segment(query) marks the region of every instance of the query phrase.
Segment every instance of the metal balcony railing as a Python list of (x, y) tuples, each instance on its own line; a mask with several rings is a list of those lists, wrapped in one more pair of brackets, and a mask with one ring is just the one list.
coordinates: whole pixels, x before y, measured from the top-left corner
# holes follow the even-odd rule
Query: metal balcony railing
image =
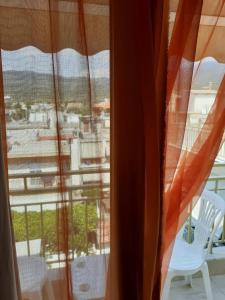
[[(34, 206), (40, 215), (40, 238), (42, 241), (42, 245), (41, 254), (46, 257), (46, 260), (50, 263), (62, 260), (60, 250), (55, 253), (54, 258), (57, 254), (57, 259), (53, 260), (48, 253), (48, 244), (45, 239), (45, 215), (46, 207), (51, 206), (55, 208), (50, 208), (56, 212), (64, 205), (67, 207), (69, 216), (70, 228), (73, 232), (73, 220), (77, 216), (73, 214), (73, 209), (77, 203), (83, 203), (85, 207), (84, 222), (87, 225), (88, 215), (88, 205), (92, 203), (96, 205), (96, 209), (98, 224), (104, 223), (107, 218), (109, 219), (109, 207), (107, 212), (106, 202), (109, 202), (109, 191), (110, 185), (101, 181), (97, 183), (92, 183), (77, 185), (73, 185), (71, 180), (72, 176), (80, 176), (93, 174), (97, 174), (101, 177), (102, 174), (109, 174), (110, 170), (108, 169), (95, 169), (97, 168), (77, 171), (66, 171), (61, 179), (64, 184), (63, 191), (64, 195), (64, 199), (56, 201), (48, 200), (48, 195), (60, 192), (59, 180), (60, 176), (59, 172), (27, 173), (9, 175), (9, 181), (17, 180), (21, 180), (22, 184), (16, 188), (11, 183), (10, 194), (11, 197), (33, 195), (40, 195), (41, 201), (32, 202), (32, 201), (23, 204), (19, 204), (12, 202), (11, 206), (12, 212), (20, 210), (24, 213), (25, 238), (27, 245), (27, 252), (30, 256), (30, 243), (31, 237), (29, 221), (29, 212)], [(208, 179), (206, 185), (208, 189), (220, 194), (225, 200), (225, 171), (224, 174), (217, 176), (212, 174)], [(105, 237), (104, 226), (98, 226), (95, 233), (98, 231), (98, 248), (100, 252), (103, 251), (106, 246), (104, 243)], [(45, 180), (41, 180), (38, 185), (35, 186), (31, 185), (29, 180), (32, 178), (43, 178), (53, 177), (56, 179), (51, 184), (51, 186), (45, 184)], [(76, 251), (76, 246), (74, 240), (74, 234), (70, 234), (70, 258), (73, 259)], [(225, 245), (225, 220), (224, 218), (222, 234), (220, 238), (216, 240), (216, 244)], [(98, 195), (81, 196), (77, 191), (93, 191), (97, 189)], [(84, 252), (88, 254), (89, 250), (88, 241), (88, 226), (83, 233), (87, 244), (84, 250)], [(188, 241), (191, 242), (192, 221), (190, 216), (188, 223)], [(220, 168), (216, 170), (225, 170), (225, 164), (214, 164), (214, 168)], [(56, 226), (55, 231), (57, 236), (58, 231)], [(108, 190), (108, 193), (104, 194), (105, 190)]]
[[(110, 184), (101, 179), (104, 174), (109, 174), (109, 169), (98, 168), (90, 169), (75, 171), (66, 171), (61, 178), (59, 172), (49, 172), (33, 173), (13, 174), (9, 175), (10, 195), (11, 207), (14, 225), (14, 231), (22, 231), (16, 227), (14, 215), (17, 213), (23, 220), (23, 232), (25, 237), (22, 241), (26, 241), (27, 253), (29, 256), (31, 253), (30, 245), (32, 238), (32, 234), (31, 229), (33, 220), (30, 211), (38, 212), (39, 219), (39, 232), (37, 238), (41, 239), (41, 254), (45, 257), (47, 262), (52, 263), (62, 261), (65, 259), (59, 249), (56, 249), (50, 253), (48, 244), (52, 242), (46, 235), (46, 223), (47, 213), (53, 215), (55, 224), (54, 233), (54, 240), (59, 241), (60, 237), (59, 228), (59, 210), (65, 207), (68, 213), (69, 247), (69, 258), (73, 260), (76, 253), (76, 231), (80, 229), (74, 228), (74, 224), (79, 221), (79, 216), (76, 215), (76, 205), (81, 204), (83, 212), (80, 223), (84, 224), (82, 228), (83, 244), (81, 251), (88, 255), (90, 248), (90, 244), (94, 244), (100, 253), (106, 248), (105, 237), (108, 233), (104, 232), (105, 229), (104, 224), (109, 218), (109, 192)], [(72, 176), (83, 176), (89, 174), (98, 174), (99, 181), (91, 183), (78, 185), (72, 184)], [(96, 223), (96, 228), (90, 231), (88, 224), (90, 206), (91, 206), (93, 217)], [(23, 196), (30, 196), (30, 200), (25, 203), (15, 203), (19, 200), (15, 197), (23, 198)], [(48, 200), (49, 195), (58, 195), (59, 197), (55, 200)], [(33, 195), (40, 195), (40, 201), (32, 201)], [(31, 184), (30, 179), (39, 179), (35, 184)], [(13, 181), (20, 180), (20, 184), (13, 184)], [(46, 178), (54, 179), (49, 182)], [(17, 237), (15, 233), (16, 240), (19, 241)], [(63, 194), (62, 199), (60, 196)]]
[[(224, 200), (225, 202), (225, 163), (215, 163), (213, 167), (212, 173), (209, 177), (206, 183), (206, 187), (207, 189), (216, 193), (220, 195)], [(225, 216), (223, 221), (222, 228), (222, 232), (220, 237), (216, 238), (215, 243), (213, 243), (212, 247), (215, 246), (220, 245), (225, 245)], [(193, 224), (192, 223), (192, 212), (187, 222), (187, 230), (188, 228), (187, 236), (187, 240), (190, 244), (191, 243), (193, 239), (192, 234), (193, 230), (192, 229)], [(224, 172), (222, 172), (221, 171), (222, 175), (213, 175), (215, 169), (217, 169), (217, 173), (221, 173), (219, 172), (224, 169)], [(190, 211), (192, 211), (192, 207), (190, 207)], [(212, 253), (212, 248), (211, 251)]]

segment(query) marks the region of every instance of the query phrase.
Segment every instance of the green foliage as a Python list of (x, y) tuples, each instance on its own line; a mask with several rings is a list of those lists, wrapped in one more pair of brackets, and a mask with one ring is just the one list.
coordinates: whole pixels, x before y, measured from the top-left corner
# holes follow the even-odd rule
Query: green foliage
[[(41, 73), (26, 71), (12, 71), (4, 71), (4, 86), (5, 94), (10, 96), (13, 102), (17, 101), (18, 102), (22, 101), (32, 103), (54, 103), (54, 96), (53, 92), (52, 83), (54, 79), (51, 74)], [(60, 97), (60, 101), (67, 102), (79, 102), (88, 104), (90, 100), (90, 96), (95, 102), (102, 101), (105, 97), (109, 98), (109, 78), (101, 77), (103, 78), (91, 78), (89, 83), (88, 77), (66, 77), (58, 76), (57, 79), (59, 83)], [(90, 91), (89, 84), (92, 86)]]
[(90, 244), (87, 239), (87, 232), (96, 231), (97, 227), (97, 216), (96, 205), (95, 201), (90, 202), (91, 201), (87, 202), (79, 203), (75, 204), (73, 208), (72, 224), (73, 224), (72, 232), (74, 233), (72, 236), (74, 240), (73, 241), (73, 246), (76, 250), (79, 255), (82, 251), (83, 252), (87, 253), (89, 250), (91, 245)]
[(100, 198), (101, 196), (101, 189), (99, 188), (93, 188), (89, 189), (85, 189), (82, 191), (82, 195), (83, 197), (92, 198)]
[[(36, 239), (42, 239), (42, 249), (51, 253), (57, 253), (58, 249), (60, 252), (60, 244), (65, 242), (66, 237), (64, 228), (62, 224), (66, 222), (62, 222), (63, 216), (63, 211), (59, 209), (60, 210), (43, 210), (41, 219), (41, 212), (35, 211), (27, 211), (27, 218), (25, 218), (25, 213), (13, 210), (12, 213), (15, 237), (16, 241), (26, 241), (29, 236), (29, 240)], [(72, 204), (71, 209), (68, 207), (68, 220), (67, 220), (69, 235), (69, 249), (74, 249), (79, 255), (82, 251), (86, 253), (91, 249), (91, 245), (88, 241), (87, 236), (88, 232), (96, 231), (97, 227), (97, 210), (95, 201), (80, 201)]]
[(16, 103), (15, 103), (13, 107), (15, 108), (13, 109), (21, 110), (22, 108), (21, 104), (18, 102)]
[(90, 108), (86, 105), (85, 105), (81, 107), (71, 107), (67, 109), (67, 111), (68, 113), (72, 113), (80, 115), (89, 115), (90, 113)]
[(15, 109), (17, 110), (12, 113), (12, 118), (16, 121), (21, 120), (26, 118), (26, 111), (22, 109)]

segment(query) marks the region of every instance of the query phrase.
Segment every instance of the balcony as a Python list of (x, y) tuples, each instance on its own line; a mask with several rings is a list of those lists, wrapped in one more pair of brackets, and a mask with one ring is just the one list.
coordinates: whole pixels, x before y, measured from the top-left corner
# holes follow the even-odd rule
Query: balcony
[[(193, 284), (192, 289), (190, 286), (176, 287), (172, 287), (171, 290), (170, 296), (170, 300), (182, 300), (180, 299), (186, 300), (190, 300), (207, 299), (205, 294), (204, 287), (202, 282), (202, 278), (196, 278), (194, 279), (193, 280)], [(225, 279), (225, 275), (214, 275), (216, 276), (211, 276), (211, 283), (213, 294), (214, 299), (217, 300), (224, 300), (225, 298), (225, 284), (224, 286)]]
[[(75, 217), (73, 210), (76, 204), (83, 204), (85, 212), (84, 217), (87, 218), (88, 209), (88, 205), (94, 205), (94, 210), (96, 214), (96, 219), (99, 224), (109, 217), (109, 183), (104, 175), (109, 173), (109, 169), (95, 169), (91, 168), (78, 171), (69, 171), (65, 172), (62, 180), (64, 181), (64, 191), (63, 200), (61, 200), (59, 189), (59, 173), (55, 172), (29, 173), (9, 175), (10, 197), (11, 207), (13, 218), (15, 218), (17, 214), (24, 214), (25, 239), (27, 243), (27, 253), (30, 254), (30, 247), (29, 242), (32, 238), (29, 231), (29, 213), (36, 212), (38, 213), (40, 225), (40, 235), (38, 236), (42, 241), (42, 248), (41, 253), (47, 260), (46, 247), (44, 236), (45, 228), (45, 211), (57, 211), (62, 205), (66, 205), (71, 217), (70, 221), (72, 227), (72, 222)], [(72, 185), (72, 177), (78, 176), (86, 179), (89, 174), (94, 175), (94, 183), (89, 182), (81, 185)], [(23, 199), (26, 196), (26, 203), (21, 203)], [(74, 250), (73, 244), (71, 244), (71, 251)], [(100, 252), (102, 246), (100, 242), (99, 247)], [(36, 195), (42, 200), (38, 200), (35, 196)], [(88, 237), (88, 231), (84, 233)], [(30, 221), (34, 222), (34, 218)], [(53, 198), (58, 198), (57, 200)]]
[[(48, 277), (57, 291), (58, 279), (55, 271), (59, 265), (63, 267), (64, 254), (54, 250), (54, 240), (57, 236), (48, 235), (49, 230), (57, 234), (57, 226), (55, 222), (50, 229), (47, 220), (59, 210), (62, 203), (60, 200), (55, 200), (54, 197), (59, 194), (58, 186), (59, 174), (56, 172), (14, 174), (9, 176), (11, 205), (18, 255), (24, 255), (31, 256), (35, 254), (43, 257), (48, 265)], [(82, 232), (83, 240), (80, 245), (77, 241), (75, 235), (71, 234), (69, 257), (71, 263), (80, 257), (109, 253), (109, 184), (105, 179), (100, 182), (81, 184), (83, 185), (73, 185), (73, 176), (79, 176), (81, 180), (93, 174), (99, 179), (109, 175), (109, 169), (88, 169), (77, 171), (68, 171), (64, 174), (65, 190), (63, 205), (66, 205), (69, 213), (70, 228), (73, 233), (74, 227), (78, 225), (75, 221), (80, 207), (82, 212), (81, 218), (85, 219), (87, 225)], [(213, 244), (212, 253), (207, 256), (211, 277), (213, 290), (215, 299), (225, 299), (225, 289), (223, 283), (225, 279), (225, 223), (224, 221)], [(179, 279), (175, 281), (174, 286), (171, 290), (170, 300), (187, 299), (206, 299), (201, 277), (197, 274), (193, 281), (193, 289), (187, 286), (181, 287)], [(217, 163), (214, 166), (206, 185), (208, 189), (220, 194), (223, 198), (225, 195), (225, 174), (223, 170), (225, 168), (225, 164)], [(92, 209), (95, 213), (95, 225), (88, 223), (88, 209)], [(15, 227), (18, 218), (18, 214), (23, 222), (24, 227), (22, 235)], [(187, 222), (187, 239), (191, 238), (190, 218)], [(34, 223), (39, 224), (39, 233), (32, 232)], [(34, 243), (39, 244), (40, 251), (34, 250)], [(22, 199), (25, 197), (27, 202), (17, 203), (17, 199)], [(193, 218), (197, 212), (193, 210)], [(35, 195), (41, 199), (38, 201)]]
[[(211, 280), (212, 289), (213, 293), (213, 299), (220, 300), (225, 299), (225, 250), (225, 219), (224, 219), (216, 234), (211, 250), (211, 253), (206, 256), (208, 264)], [(175, 277), (172, 283), (172, 286), (170, 290), (170, 300), (179, 300), (181, 299), (188, 300), (207, 299), (203, 282), (200, 272), (193, 276), (193, 282), (192, 287), (189, 285), (184, 285), (183, 278)], [(215, 163), (210, 176), (206, 184), (207, 189), (219, 194), (223, 198), (225, 199), (225, 163)], [(192, 216), (187, 220), (183, 236), (187, 241), (191, 243), (194, 237), (193, 233), (193, 229), (194, 221), (198, 214), (199, 205), (195, 205), (197, 206), (192, 210)], [(220, 153), (224, 152), (224, 144), (220, 151)]]
[[(109, 227), (110, 219), (109, 210), (109, 169), (86, 168), (85, 170), (75, 171), (66, 171), (62, 179), (64, 186), (63, 201), (59, 192), (59, 173), (55, 172), (27, 173), (9, 175), (10, 199), (19, 267), (21, 278), (27, 267), (23, 265), (28, 263), (29, 256), (35, 263), (35, 257), (41, 257), (45, 266), (47, 264), (47, 275), (50, 282), (53, 287), (54, 295), (53, 299), (60, 299), (59, 288), (63, 282), (58, 271), (59, 268), (64, 269), (65, 263), (65, 255), (57, 247), (57, 242), (59, 239), (58, 220), (58, 214), (62, 207), (66, 208), (68, 213), (69, 229), (69, 259), (72, 271), (78, 264), (83, 266), (84, 263), (91, 265), (96, 263), (95, 260), (100, 260), (100, 264), (104, 265), (102, 258), (108, 258), (110, 236)], [(105, 268), (102, 267), (101, 276), (103, 282), (99, 289), (103, 291), (105, 276), (104, 272)], [(43, 291), (44, 299), (48, 299), (45, 286)], [(73, 183), (78, 181), (84, 184), (78, 185)], [(80, 262), (84, 257), (89, 257), (84, 261)], [(77, 176), (80, 180), (72, 180)], [(89, 182), (91, 177), (94, 182)], [(22, 296), (26, 299), (26, 293)]]

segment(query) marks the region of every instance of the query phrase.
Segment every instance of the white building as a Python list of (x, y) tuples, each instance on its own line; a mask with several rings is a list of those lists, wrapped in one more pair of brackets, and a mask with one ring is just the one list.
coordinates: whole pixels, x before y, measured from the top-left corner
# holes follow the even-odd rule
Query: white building
[(31, 110), (29, 113), (29, 122), (33, 123), (36, 122), (42, 122), (46, 123), (48, 121), (49, 117), (49, 112), (47, 111), (35, 111)]
[(191, 90), (190, 98), (189, 103), (189, 107), (188, 112), (191, 113), (204, 114), (208, 114), (209, 111), (215, 99), (217, 92), (216, 90), (211, 90), (209, 89), (205, 90), (201, 89), (203, 90)]

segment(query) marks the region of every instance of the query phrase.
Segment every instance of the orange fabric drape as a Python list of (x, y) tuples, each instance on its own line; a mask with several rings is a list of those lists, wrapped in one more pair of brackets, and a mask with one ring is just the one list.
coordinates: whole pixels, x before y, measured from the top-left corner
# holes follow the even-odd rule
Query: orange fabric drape
[[(22, 300), (21, 295), (18, 269), (16, 260), (14, 238), (11, 215), (9, 202), (8, 185), (6, 181), (7, 179), (5, 175), (7, 172), (7, 167), (5, 166), (3, 146), (6, 144), (4, 139), (2, 136), (2, 129), (1, 127), (0, 142), (0, 167), (1, 171), (0, 184), (0, 193), (1, 197), (0, 206), (0, 212), (1, 216), (0, 229), (1, 234), (0, 237), (1, 241), (0, 246), (0, 257), (1, 267), (0, 278), (3, 283), (1, 287), (2, 289), (1, 294), (4, 299), (9, 299)], [(5, 282), (5, 277), (7, 279)]]
[(21, 1), (13, 0), (1, 0), (0, 3), (1, 8), (0, 13), (0, 31), (2, 48), (6, 50), (13, 50), (28, 46), (35, 46), (45, 52), (51, 52), (52, 50), (50, 41), (52, 37), (52, 29), (57, 35), (58, 42), (55, 50), (59, 51), (66, 48), (70, 48), (75, 49), (81, 53), (86, 54), (84, 50), (80, 34), (73, 34), (80, 31), (79, 23), (80, 11), (79, 3), (85, 6), (85, 25), (88, 42), (88, 54), (91, 55), (103, 50), (109, 49), (109, 4), (107, 0), (94, 1), (90, 0), (54, 1), (54, 5), (51, 6), (51, 13), (54, 18), (58, 18), (60, 25), (58, 28), (50, 28), (49, 23), (49, 1), (41, 0), (19, 0)]
[(112, 157), (111, 163), (112, 173), (112, 195), (111, 199), (112, 223), (110, 282), (111, 299), (119, 300), (130, 299), (159, 299), (160, 287), (160, 252), (161, 238), (160, 234), (161, 222), (162, 173), (164, 117), (164, 103), (166, 88), (166, 76), (168, 5), (168, 1), (152, 1), (144, 0), (128, 1), (111, 1), (111, 68), (112, 76), (111, 81), (112, 103), (112, 129), (111, 133)]
[[(205, 89), (199, 77), (204, 70), (204, 58), (213, 57), (219, 62), (224, 62), (224, 0), (215, 1), (210, 9), (210, 0), (171, 1), (169, 21), (169, 1), (132, 0), (115, 1), (99, 0), (0, 0), (0, 39), (2, 55), (1, 90), (1, 117), (5, 133), (3, 149), (7, 157), (11, 211), (17, 245), (39, 245), (40, 249), (30, 249), (24, 256), (31, 256), (34, 251), (53, 278), (53, 298), (70, 300), (79, 293), (90, 293), (89, 298), (104, 298), (104, 287), (100, 294), (92, 292), (92, 284), (99, 284), (99, 274), (104, 274), (101, 279), (103, 287), (108, 277), (106, 297), (110, 300), (160, 299), (161, 263), (163, 280), (166, 274), (174, 240), (181, 225), (188, 215), (187, 208), (193, 197), (200, 194), (222, 141), (224, 126), (224, 72), (220, 75), (216, 87), (218, 91), (211, 109), (205, 117), (193, 144), (189, 147), (185, 144), (191, 106), (192, 89)], [(111, 74), (110, 85), (112, 104), (112, 113), (109, 121), (109, 53), (111, 49)], [(111, 160), (111, 201), (109, 204), (109, 179), (104, 173), (109, 167), (109, 156)], [(105, 258), (83, 271), (92, 255)], [(109, 148), (109, 126), (111, 120), (111, 154)], [(21, 281), (22, 298), (26, 298), (23, 279)], [(107, 262), (110, 247), (110, 269), (107, 276)], [(23, 266), (18, 256), (19, 272)], [(168, 34), (170, 42), (167, 54)], [(35, 268), (31, 275), (35, 275)]]
[[(10, 230), (10, 205), (15, 237), (21, 292), (18, 287), (18, 299), (36, 299), (38, 293), (42, 293), (43, 298), (48, 298), (47, 292), (52, 300), (70, 300), (83, 297), (94, 298), (104, 297), (110, 243), (109, 162), (110, 153), (109, 140), (110, 117), (109, 80), (109, 2), (105, 0), (80, 0), (70, 1), (40, 0), (10, 1), (0, 0), (0, 40), (2, 59), (0, 77), (2, 86), (0, 96), (0, 117), (4, 134), (3, 150), (8, 168), (9, 188), (9, 201), (4, 195), (5, 218), (0, 221)], [(1, 285), (7, 288), (10, 282), (5, 272), (1, 277)], [(14, 253), (6, 261), (12, 267), (16, 259)], [(3, 293), (8, 300), (16, 300), (16, 296), (9, 296)], [(16, 273), (12, 272), (12, 280), (15, 284)], [(1, 251), (1, 259), (9, 253)], [(1, 194), (5, 192), (1, 180)], [(48, 285), (47, 277), (50, 283), (50, 289), (44, 288)], [(8, 284), (4, 284), (3, 275)], [(11, 293), (15, 292), (12, 285)]]
[[(16, 259), (14, 237), (11, 214), (10, 210), (9, 197), (9, 190), (7, 174), (8, 170), (7, 159), (7, 151), (6, 130), (5, 113), (4, 92), (4, 88), (2, 72), (2, 53), (0, 48), (0, 115), (1, 119), (0, 136), (0, 167), (1, 171), (0, 186), (1, 201), (0, 202), (1, 207), (0, 210), (1, 214), (0, 219), (1, 219), (0, 226), (1, 237), (0, 248), (0, 261), (1, 265), (0, 280), (5, 283), (1, 286), (2, 290), (2, 297), (6, 299), (10, 299), (21, 300), (21, 295), (19, 279), (19, 274)], [(4, 282), (4, 278), (8, 278), (6, 282)]]
[[(220, 71), (221, 66), (215, 62), (209, 69), (212, 73), (207, 82), (201, 83), (200, 79), (204, 72), (204, 66), (209, 64), (209, 60), (203, 58), (214, 53), (217, 60), (216, 53), (221, 44), (215, 41), (215, 35), (217, 34), (218, 26), (224, 11), (224, 1), (218, 1), (213, 10), (209, 10), (208, 1), (179, 1), (176, 12), (176, 17), (173, 25), (173, 29), (169, 46), (167, 96), (167, 113), (165, 159), (164, 165), (165, 169), (164, 179), (165, 183), (164, 198), (163, 249), (163, 258), (162, 273), (164, 278), (168, 267), (174, 241), (177, 233), (188, 217), (190, 203), (194, 197), (200, 195), (207, 179), (210, 173), (222, 141), (225, 127), (224, 108), (224, 94), (225, 90), (224, 77), (224, 71)], [(198, 132), (192, 145), (187, 145), (188, 140), (186, 134), (190, 131), (196, 130), (196, 126), (190, 121), (192, 113), (196, 113), (195, 109), (202, 109), (201, 99), (197, 98), (193, 100), (195, 90), (198, 89), (198, 93), (203, 93), (202, 102), (207, 95), (207, 88), (204, 84), (208, 85), (216, 73), (216, 81), (215, 83), (217, 91), (215, 99), (211, 107), (207, 104), (210, 109), (207, 115), (201, 111), (196, 111), (199, 115), (199, 122), (204, 122), (203, 126), (197, 128)], [(211, 24), (207, 28), (207, 38), (203, 42), (202, 34), (203, 26), (205, 33), (204, 14), (207, 10), (214, 17)], [(174, 1), (171, 1), (173, 10)], [(194, 62), (200, 58), (200, 62)], [(209, 86), (208, 93), (211, 92)], [(215, 43), (212, 45), (213, 39)]]

